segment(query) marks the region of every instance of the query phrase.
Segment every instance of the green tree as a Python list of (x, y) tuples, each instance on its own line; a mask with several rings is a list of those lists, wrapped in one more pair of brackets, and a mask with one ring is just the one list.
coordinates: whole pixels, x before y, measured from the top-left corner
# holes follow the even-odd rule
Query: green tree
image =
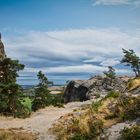
[(11, 115), (18, 116), (18, 117), (25, 111), (23, 106), (20, 101), (22, 99), (23, 95), (22, 89), (21, 86), (16, 83), (16, 79), (18, 76), (18, 71), (22, 70), (24, 69), (24, 65), (19, 63), (19, 61), (17, 60), (11, 60), (10, 58), (6, 58), (2, 60), (0, 60), (0, 113)]
[(115, 70), (112, 66), (108, 66), (108, 71), (103, 72), (107, 79), (108, 77), (110, 81), (110, 85), (111, 83), (112, 85), (113, 79), (115, 79), (116, 75)]
[(2, 60), (0, 60), (0, 84), (5, 84), (14, 83), (16, 82), (16, 78), (20, 76), (18, 74), (17, 72), (24, 69), (24, 65), (19, 63), (19, 61), (17, 60), (11, 60), (10, 58), (6, 58)]
[(128, 50), (122, 49), (124, 54), (123, 59), (122, 57), (121, 63), (126, 63), (126, 66), (130, 66), (134, 72), (137, 78), (138, 77), (140, 76), (140, 59), (135, 53), (133, 50)]
[(36, 89), (35, 90), (35, 95), (34, 99), (32, 103), (32, 109), (35, 111), (40, 108), (44, 108), (45, 106), (49, 104), (50, 92), (48, 89), (48, 85), (53, 83), (51, 82), (49, 82), (46, 76), (44, 76), (46, 75), (41, 72), (43, 71), (39, 71), (37, 75), (39, 82), (39, 83)]

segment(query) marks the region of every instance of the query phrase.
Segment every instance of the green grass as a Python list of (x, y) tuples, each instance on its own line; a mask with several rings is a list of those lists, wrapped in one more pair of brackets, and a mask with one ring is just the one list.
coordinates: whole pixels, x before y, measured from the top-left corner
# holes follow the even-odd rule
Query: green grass
[(102, 104), (101, 101), (96, 101), (98, 102), (92, 102), (91, 107), (90, 105), (91, 110), (95, 111), (97, 113)]
[(118, 98), (120, 94), (120, 93), (115, 91), (111, 91), (105, 96), (105, 100), (107, 98)]

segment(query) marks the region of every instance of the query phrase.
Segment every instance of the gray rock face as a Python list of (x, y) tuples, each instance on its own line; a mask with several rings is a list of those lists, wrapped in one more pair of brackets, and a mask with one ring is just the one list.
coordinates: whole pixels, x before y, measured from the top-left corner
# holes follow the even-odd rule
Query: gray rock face
[(67, 86), (64, 94), (64, 98), (65, 102), (79, 101), (83, 101), (87, 100), (94, 99), (97, 94), (101, 94), (99, 95), (104, 96), (110, 91), (113, 90), (121, 92), (123, 92), (125, 88), (126, 84), (126, 82), (129, 78), (125, 76), (121, 77), (117, 77), (111, 81), (110, 79), (102, 76), (96, 76), (86, 80), (82, 80), (70, 81)]
[(3, 43), (2, 44), (1, 37), (1, 32), (0, 34), (0, 60), (4, 59), (6, 56)]

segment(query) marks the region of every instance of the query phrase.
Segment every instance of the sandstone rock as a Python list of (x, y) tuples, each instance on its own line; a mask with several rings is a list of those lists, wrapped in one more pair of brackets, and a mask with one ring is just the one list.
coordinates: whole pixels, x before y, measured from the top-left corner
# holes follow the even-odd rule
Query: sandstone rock
[(113, 90), (121, 92), (124, 91), (125, 87), (126, 87), (126, 83), (129, 78), (130, 77), (125, 76), (121, 77), (121, 75), (119, 78), (119, 76), (112, 80), (114, 81), (110, 82), (110, 79), (107, 78), (103, 76), (95, 76), (87, 80), (82, 80), (70, 81), (68, 84), (64, 93), (64, 98), (65, 102), (79, 101), (83, 101), (93, 99), (95, 98), (95, 95), (100, 94), (101, 96), (105, 96), (109, 91)]

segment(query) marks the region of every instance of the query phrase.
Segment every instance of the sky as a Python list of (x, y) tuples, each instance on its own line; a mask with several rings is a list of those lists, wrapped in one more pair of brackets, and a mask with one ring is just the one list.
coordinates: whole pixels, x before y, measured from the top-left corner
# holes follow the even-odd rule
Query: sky
[(48, 78), (56, 84), (63, 84), (68, 80), (83, 79), (87, 79), (94, 75), (102, 73), (107, 70), (107, 66), (112, 66), (115, 68), (118, 75), (129, 75), (133, 74), (129, 69), (120, 63), (122, 56), (122, 48), (129, 49), (133, 49), (139, 57), (140, 55), (140, 0), (0, 0), (0, 31), (2, 34), (2, 39), (6, 50), (7, 56), (18, 60), (25, 65), (24, 71), (20, 72), (20, 76), (18, 82), (23, 85), (28, 85), (37, 84), (37, 79), (36, 75), (39, 70), (41, 70), (46, 74)]

